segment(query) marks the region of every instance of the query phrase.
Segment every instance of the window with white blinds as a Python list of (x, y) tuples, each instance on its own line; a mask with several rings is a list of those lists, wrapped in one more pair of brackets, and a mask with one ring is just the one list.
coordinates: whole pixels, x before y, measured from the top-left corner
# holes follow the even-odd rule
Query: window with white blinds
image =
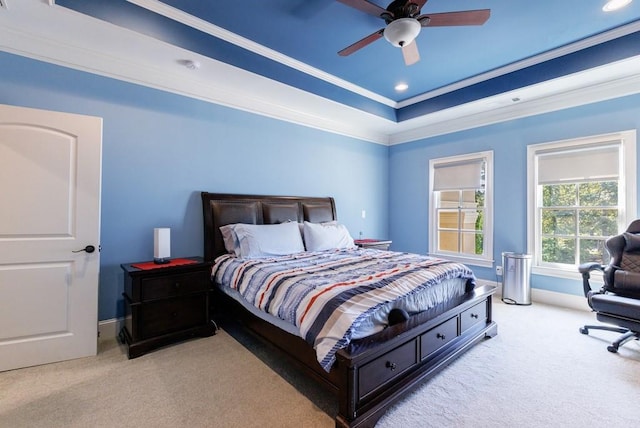
[(430, 229), (429, 250), (431, 254), (459, 260), (465, 263), (486, 266), (492, 266), (493, 242), (493, 201), (493, 151), (436, 159), (432, 159), (429, 164), (430, 182)]
[(483, 168), (486, 163), (484, 159), (470, 159), (465, 161), (451, 162), (435, 163), (434, 168), (434, 176), (433, 191), (453, 190), (478, 189), (483, 187)]
[(621, 141), (610, 141), (595, 145), (579, 146), (570, 148), (545, 151), (541, 150), (538, 154), (538, 184), (559, 184), (565, 182), (578, 182), (610, 180), (615, 180), (619, 178), (621, 159)]
[(577, 265), (587, 262), (607, 262), (609, 257), (603, 244), (608, 237), (621, 233), (636, 215), (636, 139), (635, 130), (567, 141), (533, 145), (528, 147), (528, 198), (529, 212), (528, 243), (529, 250), (534, 256), (534, 272), (545, 274), (565, 276), (562, 271), (570, 272), (570, 278), (577, 274)]

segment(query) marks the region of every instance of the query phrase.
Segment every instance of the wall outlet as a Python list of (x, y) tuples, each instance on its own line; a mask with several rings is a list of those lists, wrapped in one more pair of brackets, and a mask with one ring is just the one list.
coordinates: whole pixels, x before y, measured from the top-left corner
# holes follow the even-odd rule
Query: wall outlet
[(498, 276), (502, 276), (503, 274), (503, 267), (501, 266), (497, 266), (495, 267), (496, 275)]

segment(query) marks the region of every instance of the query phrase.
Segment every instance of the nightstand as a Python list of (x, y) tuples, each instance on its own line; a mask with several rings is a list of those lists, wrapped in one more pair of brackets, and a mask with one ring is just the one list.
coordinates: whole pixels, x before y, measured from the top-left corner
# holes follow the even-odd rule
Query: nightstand
[(358, 239), (354, 241), (355, 245), (363, 248), (372, 249), (388, 250), (390, 245), (393, 242), (390, 240), (366, 239)]
[(211, 263), (205, 262), (199, 256), (180, 259), (172, 259), (169, 265), (155, 265), (146, 262), (121, 265), (125, 275), (125, 285), (123, 294), (126, 312), (125, 323), (119, 335), (121, 341), (128, 346), (128, 358), (135, 358), (153, 349), (195, 336), (207, 337), (215, 334), (215, 326), (209, 317), (209, 301), (212, 284), (210, 277)]

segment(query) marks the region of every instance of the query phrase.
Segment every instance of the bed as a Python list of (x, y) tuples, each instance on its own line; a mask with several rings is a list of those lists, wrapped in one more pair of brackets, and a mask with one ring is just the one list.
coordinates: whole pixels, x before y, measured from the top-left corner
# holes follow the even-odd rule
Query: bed
[[(435, 374), (478, 342), (497, 334), (497, 326), (492, 319), (491, 299), (496, 287), (476, 286), (463, 265), (452, 266), (457, 274), (444, 273), (444, 262), (415, 259), (420, 263), (429, 263), (428, 267), (411, 269), (411, 275), (423, 275), (425, 271), (443, 269), (442, 273), (429, 280), (437, 291), (421, 290), (431, 300), (428, 309), (417, 311), (402, 311), (403, 317), (382, 327), (368, 322), (357, 322), (369, 327), (355, 333), (350, 329), (342, 336), (333, 332), (319, 339), (318, 332), (327, 329), (316, 320), (309, 324), (305, 334), (295, 334), (305, 323), (291, 328), (277, 316), (277, 309), (270, 316), (239, 296), (239, 290), (260, 287), (260, 268), (275, 269), (281, 265), (281, 256), (249, 261), (230, 255), (221, 228), (226, 231), (230, 225), (241, 225), (242, 229), (254, 227), (245, 225), (278, 225), (282, 228), (300, 227), (300, 233), (310, 239), (303, 227), (313, 229), (318, 225), (334, 225), (337, 221), (335, 202), (332, 197), (302, 197), (226, 194), (202, 192), (204, 224), (204, 259), (213, 262), (212, 279), (214, 283), (213, 313), (237, 320), (248, 330), (284, 353), (312, 378), (326, 385), (338, 399), (338, 413), (335, 419), (337, 427), (358, 427), (373, 426), (391, 404)], [(362, 270), (381, 262), (384, 267), (413, 265), (416, 255), (375, 250), (341, 249), (324, 251), (312, 251), (285, 257), (290, 264), (285, 272), (270, 273), (270, 278), (327, 265), (349, 278), (378, 277), (384, 274), (364, 275)], [(226, 277), (234, 278), (235, 290), (222, 285)], [(342, 270), (342, 266), (358, 265), (357, 272)], [(373, 307), (390, 309), (390, 304), (372, 303)], [(396, 271), (392, 280), (385, 276), (384, 284), (395, 283)], [(252, 293), (264, 299), (265, 289)], [(354, 315), (354, 320), (370, 319), (362, 315)], [(340, 277), (340, 287), (349, 282)], [(301, 265), (312, 259), (312, 265)], [(337, 318), (334, 312), (327, 319)], [(394, 261), (396, 257), (403, 258), (401, 262)]]

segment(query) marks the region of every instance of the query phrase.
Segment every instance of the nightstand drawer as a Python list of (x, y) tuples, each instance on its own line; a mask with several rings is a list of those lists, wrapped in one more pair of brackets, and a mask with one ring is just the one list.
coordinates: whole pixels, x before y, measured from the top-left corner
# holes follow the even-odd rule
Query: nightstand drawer
[(125, 285), (123, 295), (125, 302), (125, 323), (119, 335), (121, 341), (127, 345), (129, 358), (135, 358), (153, 349), (195, 336), (207, 337), (215, 334), (215, 326), (211, 321), (209, 314), (210, 292), (212, 285), (210, 280), (211, 264), (200, 257), (189, 257), (185, 259), (171, 259), (173, 265), (155, 266), (150, 262), (121, 265), (125, 273)]
[(442, 347), (449, 342), (457, 337), (458, 322), (458, 318), (455, 317), (447, 321), (430, 330), (421, 336), (421, 358), (425, 358)]
[(461, 333), (481, 323), (486, 323), (487, 317), (487, 306), (486, 302), (482, 302), (468, 309), (461, 313)]
[(207, 324), (207, 305), (208, 301), (206, 295), (195, 295), (167, 300), (160, 300), (140, 305), (136, 305), (132, 309), (137, 312), (138, 317), (145, 321), (138, 326), (141, 339), (145, 339), (163, 334), (169, 333), (200, 325)]
[(145, 278), (141, 280), (141, 299), (145, 301), (170, 297), (208, 290), (210, 287), (210, 280), (208, 272), (195, 272), (155, 277)]

